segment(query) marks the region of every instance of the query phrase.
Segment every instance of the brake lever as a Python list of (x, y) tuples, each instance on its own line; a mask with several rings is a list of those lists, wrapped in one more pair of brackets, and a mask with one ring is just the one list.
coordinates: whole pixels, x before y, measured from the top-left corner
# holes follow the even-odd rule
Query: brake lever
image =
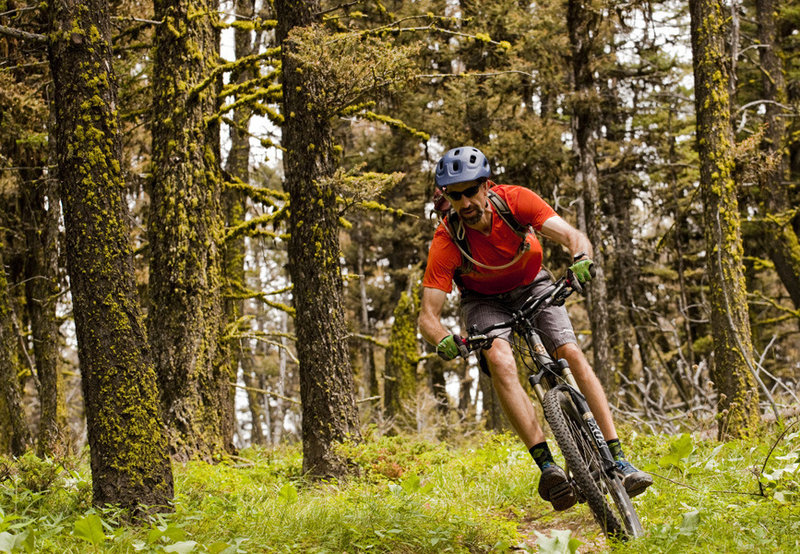
[(486, 335), (470, 335), (465, 339), (468, 347), (470, 351), (475, 351), (481, 348), (485, 349), (491, 346), (491, 345), (495, 337), (490, 337)]
[(585, 287), (581, 285), (577, 277), (572, 270), (568, 269), (567, 272), (567, 280), (569, 287), (577, 292), (582, 295), (585, 295), (586, 293)]

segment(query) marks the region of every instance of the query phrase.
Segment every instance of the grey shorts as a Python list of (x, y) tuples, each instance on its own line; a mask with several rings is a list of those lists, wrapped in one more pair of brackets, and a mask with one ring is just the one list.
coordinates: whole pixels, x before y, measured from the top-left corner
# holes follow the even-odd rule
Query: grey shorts
[[(518, 310), (530, 296), (540, 294), (552, 284), (552, 277), (546, 270), (542, 269), (531, 284), (497, 295), (484, 295), (465, 290), (461, 298), (461, 311), (468, 330), (474, 325), (480, 329), (508, 319), (513, 311)], [(551, 354), (559, 347), (568, 343), (578, 343), (565, 306), (547, 308), (539, 312), (533, 321), (535, 328), (539, 331), (545, 346)], [(511, 328), (494, 330), (490, 335), (511, 342)]]

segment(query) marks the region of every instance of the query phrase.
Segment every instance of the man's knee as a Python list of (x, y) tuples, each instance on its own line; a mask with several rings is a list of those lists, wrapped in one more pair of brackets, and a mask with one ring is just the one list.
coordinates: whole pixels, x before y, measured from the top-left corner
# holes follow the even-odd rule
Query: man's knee
[(488, 366), (488, 373), (493, 380), (498, 379), (502, 381), (513, 378), (516, 379), (517, 368), (515, 360), (509, 344), (497, 340), (491, 349), (482, 353)]
[(556, 357), (565, 359), (569, 362), (571, 370), (580, 372), (591, 371), (591, 367), (581, 348), (577, 344), (569, 342), (560, 346), (556, 350)]

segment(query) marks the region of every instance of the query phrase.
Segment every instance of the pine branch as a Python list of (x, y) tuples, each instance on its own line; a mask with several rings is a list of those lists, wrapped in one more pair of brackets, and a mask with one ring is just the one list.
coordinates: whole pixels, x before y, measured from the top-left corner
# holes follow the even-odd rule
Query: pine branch
[(238, 83), (233, 83), (223, 86), (218, 98), (223, 99), (229, 96), (239, 95), (245, 92), (248, 92), (253, 89), (259, 89), (266, 85), (268, 86), (274, 83), (277, 79), (279, 75), (279, 71), (275, 70), (263, 75)]
[(266, 205), (274, 207), (278, 206), (274, 199), (278, 199), (287, 202), (289, 198), (287, 193), (271, 189), (258, 187), (245, 183), (239, 179), (234, 177), (232, 181), (227, 181), (222, 184), (229, 190), (234, 190), (243, 193), (253, 200)]
[(267, 390), (258, 388), (240, 385), (231, 381), (230, 386), (237, 388), (243, 389), (248, 391), (255, 392), (268, 395), (277, 398), (284, 400), (297, 405), (301, 405), (301, 402), (292, 398), (281, 395), (272, 391)]
[(248, 106), (260, 115), (267, 116), (271, 121), (277, 125), (281, 125), (284, 120), (283, 115), (266, 105), (256, 101), (264, 99), (275, 101), (279, 100), (281, 96), (281, 85), (271, 85), (252, 94), (240, 97), (235, 102), (225, 105), (215, 114), (205, 119), (207, 124), (214, 124), (223, 114), (237, 109), (243, 106)]
[[(265, 214), (254, 218), (234, 227), (230, 228), (225, 235), (224, 241), (227, 242), (255, 230), (257, 226), (265, 225), (272, 222), (276, 219), (282, 217), (286, 211), (286, 205), (270, 214)], [(258, 231), (263, 235), (270, 236), (274, 238), (288, 239), (289, 234), (278, 234), (263, 230)]]
[(387, 343), (380, 341), (374, 337), (367, 335), (356, 333), (349, 333), (346, 338), (353, 338), (360, 339), (364, 341), (385, 349), (388, 349), (390, 345)]
[(219, 76), (226, 72), (231, 71), (241, 66), (268, 59), (272, 60), (272, 63), (278, 64), (279, 60), (273, 59), (281, 53), (281, 47), (276, 47), (267, 50), (261, 53), (240, 58), (235, 61), (221, 64), (215, 67), (210, 73), (207, 78), (202, 81), (190, 91), (188, 97), (190, 100), (195, 98), (204, 90), (213, 83), (214, 83)]

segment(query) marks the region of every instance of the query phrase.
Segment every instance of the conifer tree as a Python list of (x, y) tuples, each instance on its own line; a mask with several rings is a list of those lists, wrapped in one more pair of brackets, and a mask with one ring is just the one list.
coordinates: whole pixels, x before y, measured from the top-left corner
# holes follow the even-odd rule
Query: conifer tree
[(727, 18), (720, 0), (690, 0), (692, 49), (695, 75), (695, 101), (697, 117), (697, 141), (700, 159), (700, 185), (703, 198), (707, 267), (710, 282), (711, 322), (713, 328), (714, 350), (713, 380), (719, 393), (719, 438), (747, 436), (754, 432), (759, 418), (758, 393), (752, 370), (753, 356), (745, 281), (742, 269), (743, 254), (740, 219), (733, 170), (733, 135), (730, 120), (729, 79), (729, 61), (726, 55), (724, 23)]
[(13, 325), (14, 315), (8, 291), (8, 283), (3, 259), (4, 239), (0, 235), (0, 406), (1, 418), (8, 421), (8, 428), (4, 430), (8, 437), (10, 453), (15, 456), (20, 456), (31, 446), (31, 436), (26, 415), (23, 406), (18, 376), (20, 372), (16, 332)]
[(328, 183), (336, 170), (329, 106), (320, 105), (320, 94), (326, 93), (308, 72), (314, 69), (302, 65), (297, 58), (298, 42), (297, 32), (318, 22), (319, 1), (296, 2), (277, 0), (275, 5), (278, 22), (277, 38), (282, 48), (283, 105), (285, 120), (282, 130), (282, 145), (284, 149), (285, 186), (291, 206), (289, 225), (289, 270), (292, 280), (303, 414), (303, 470), (315, 476), (341, 476), (349, 472), (347, 464), (334, 450), (335, 443), (349, 438), (358, 439), (359, 433), (352, 372), (346, 346), (346, 329), (342, 304), (342, 278), (339, 266), (338, 215), (335, 190)]
[(605, 235), (602, 224), (602, 212), (600, 186), (597, 165), (597, 144), (601, 124), (599, 91), (595, 79), (597, 60), (604, 46), (602, 42), (606, 35), (602, 32), (604, 8), (601, 2), (585, 2), (581, 0), (569, 0), (567, 12), (567, 22), (570, 40), (573, 87), (572, 114), (573, 143), (576, 156), (576, 180), (582, 188), (583, 216), (579, 215), (580, 228), (585, 232), (594, 248), (593, 259), (597, 269), (597, 274), (587, 292), (592, 333), (593, 368), (606, 388), (611, 382), (608, 325), (609, 317), (605, 262), (606, 258)]
[(764, 117), (765, 131), (762, 149), (770, 160), (760, 179), (761, 199), (764, 209), (762, 230), (764, 237), (763, 244), (769, 253), (778, 274), (789, 294), (796, 309), (800, 309), (800, 244), (797, 233), (791, 223), (793, 211), (790, 203), (786, 173), (786, 159), (782, 149), (785, 139), (785, 126), (782, 112), (785, 108), (787, 95), (782, 61), (778, 43), (776, 13), (778, 3), (774, 0), (756, 0), (760, 47), (758, 51), (762, 70), (761, 79), (765, 113)]
[(154, 48), (152, 146), (153, 167), (148, 228), (150, 252), (150, 266), (148, 328), (160, 385), (162, 408), (173, 454), (179, 459), (206, 458), (234, 450), (232, 441), (234, 424), (232, 372), (227, 342), (223, 340), (225, 327), (222, 293), (222, 257), (224, 222), (221, 201), (222, 183), (219, 158), (219, 127), (209, 119), (217, 110), (218, 79), (214, 70), (218, 55), (218, 38), (215, 28), (217, 4), (211, 0), (155, 0), (155, 19), (164, 22), (156, 28)]
[(104, 0), (63, 0), (49, 3), (49, 60), (55, 88), (55, 139), (65, 225), (67, 257), (91, 459), (93, 495), (95, 504), (112, 504), (126, 508), (165, 508), (173, 497), (173, 484), (167, 441), (159, 415), (156, 378), (151, 361), (134, 280), (127, 207), (122, 173), (115, 76), (112, 70), (108, 3)]
[(419, 359), (417, 352), (416, 323), (419, 311), (419, 302), (416, 294), (410, 295), (403, 292), (394, 311), (394, 322), (392, 326), (389, 347), (386, 354), (384, 407), (387, 416), (396, 418), (400, 428), (416, 430), (417, 424), (415, 409), (417, 397), (417, 367)]

